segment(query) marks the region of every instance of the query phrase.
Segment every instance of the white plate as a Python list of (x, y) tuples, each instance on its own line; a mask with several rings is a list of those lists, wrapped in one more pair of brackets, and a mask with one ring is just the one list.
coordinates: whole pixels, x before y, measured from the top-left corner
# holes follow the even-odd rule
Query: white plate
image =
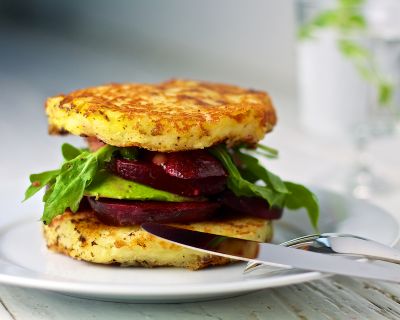
[[(321, 273), (299, 271), (267, 277), (253, 274), (243, 275), (242, 271), (245, 264), (241, 263), (225, 267), (218, 267), (194, 272), (186, 270), (171, 268), (145, 269), (95, 265), (74, 260), (65, 256), (48, 252), (41, 235), (40, 222), (32, 220), (10, 225), (0, 230), (0, 283), (49, 290), (70, 295), (95, 299), (130, 302), (181, 302), (206, 300), (237, 295), (261, 289), (298, 283), (323, 278)], [(321, 211), (320, 228), (322, 232), (342, 232), (355, 234), (376, 240), (392, 246), (397, 241), (399, 234), (399, 227), (395, 219), (385, 211), (366, 202), (352, 199), (328, 191), (316, 190), (321, 203)], [(283, 219), (276, 226), (276, 241), (282, 241), (313, 232), (309, 227), (305, 212), (286, 212)]]

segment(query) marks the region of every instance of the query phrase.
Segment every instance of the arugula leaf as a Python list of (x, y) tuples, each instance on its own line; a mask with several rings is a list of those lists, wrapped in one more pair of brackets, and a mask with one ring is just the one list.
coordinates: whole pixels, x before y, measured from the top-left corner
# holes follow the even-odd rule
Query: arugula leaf
[(284, 183), (279, 177), (260, 165), (258, 159), (255, 158), (248, 154), (243, 153), (237, 150), (235, 155), (243, 166), (245, 171), (249, 171), (263, 181), (269, 186), (276, 191), (282, 193), (287, 193), (289, 192)]
[[(255, 152), (265, 157), (270, 158), (277, 158), (279, 154), (278, 150), (275, 149), (261, 144), (257, 144), (257, 148), (258, 148)], [(258, 149), (261, 149), (262, 151), (261, 153)]]
[(126, 159), (133, 160), (134, 160), (138, 158), (138, 149), (135, 147), (123, 147), (125, 148), (120, 148), (119, 151), (122, 157)]
[[(49, 195), (51, 187), (55, 182), (57, 177), (60, 173), (60, 168), (55, 170), (42, 172), (43, 173), (34, 174), (30, 175), (30, 180), (31, 184), (28, 188), (25, 193), (25, 197), (23, 201), (25, 201), (30, 198), (48, 184), (49, 188), (46, 192), (43, 201), (46, 201), (46, 194)], [(62, 153), (65, 160), (71, 160), (77, 157), (83, 150), (77, 148), (65, 142), (62, 146)]]
[(90, 184), (98, 169), (105, 165), (103, 164), (110, 160), (112, 155), (116, 148), (107, 145), (92, 153), (85, 151), (81, 152), (76, 158), (66, 161), (62, 166), (53, 186), (47, 191), (44, 197), (45, 203), (44, 211), (42, 219), (45, 223), (48, 223), (56, 216), (63, 213), (68, 208), (75, 213), (78, 210), (80, 202), (84, 194), (85, 188)]
[(285, 202), (285, 206), (290, 209), (295, 210), (304, 207), (307, 211), (308, 215), (313, 227), (317, 230), (317, 226), (319, 215), (319, 205), (317, 197), (309, 190), (305, 187), (301, 185), (291, 182), (285, 181), (285, 184), (290, 193), (286, 197)]
[(277, 157), (279, 155), (279, 151), (276, 149), (259, 143), (258, 142), (257, 147), (267, 152), (273, 156)]
[(219, 145), (210, 149), (210, 151), (215, 157), (219, 159), (224, 166), (228, 173), (228, 180), (227, 184), (229, 189), (233, 191), (237, 196), (244, 196), (249, 197), (258, 196), (264, 199), (268, 202), (271, 207), (275, 206), (282, 207), (284, 202), (285, 194), (275, 192), (274, 190), (267, 187), (257, 185), (246, 180), (242, 177), (239, 171), (233, 162), (228, 152), (223, 146)]
[(316, 229), (319, 215), (319, 205), (316, 196), (304, 186), (287, 181), (283, 182), (279, 177), (273, 174), (261, 166), (257, 160), (249, 155), (236, 151), (235, 155), (242, 163), (246, 165), (245, 172), (248, 171), (253, 175), (266, 182), (267, 186), (259, 186), (244, 179), (233, 162), (228, 151), (221, 145), (210, 149), (211, 153), (221, 161), (228, 173), (228, 188), (232, 190), (237, 196), (241, 196), (252, 197), (257, 196), (261, 197), (267, 201), (271, 207), (275, 206), (280, 207), (286, 207), (290, 209), (295, 209), (304, 208), (306, 209), (312, 225)]
[(75, 158), (83, 152), (84, 150), (77, 148), (70, 144), (66, 143), (65, 142), (62, 146), (62, 154), (65, 160), (67, 161), (71, 160)]
[(46, 171), (38, 174), (34, 174), (30, 175), (30, 180), (31, 184), (28, 188), (25, 193), (25, 197), (23, 201), (25, 201), (30, 198), (40, 190), (51, 182), (54, 181), (60, 172), (60, 170), (54, 170), (50, 171)]
[(255, 183), (259, 181), (261, 179), (256, 174), (246, 168), (240, 167), (238, 169), (243, 179), (244, 179), (252, 183)]
[(54, 189), (55, 179), (52, 183), (48, 184), (48, 188), (46, 190), (45, 194), (43, 196), (42, 201), (45, 202), (46, 202), (49, 197)]

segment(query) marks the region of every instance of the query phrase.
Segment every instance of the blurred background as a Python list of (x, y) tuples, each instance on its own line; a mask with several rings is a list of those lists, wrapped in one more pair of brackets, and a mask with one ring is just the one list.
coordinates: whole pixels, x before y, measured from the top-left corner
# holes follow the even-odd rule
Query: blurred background
[(33, 83), (47, 94), (112, 81), (158, 81), (174, 76), (188, 77), (238, 83), (247, 86), (270, 87), (294, 91), (294, 10), (292, 1), (263, 0), (239, 1), (183, 1), (179, 0), (165, 1), (154, 0), (146, 1), (119, 1), (112, 3), (108, 1), (64, 1), (60, 2), (36, 0), (25, 1), (1, 0), (0, 4), (2, 56), (1, 62), (2, 74)]
[[(359, 111), (358, 103), (371, 106), (371, 94), (365, 94), (366, 87), (355, 76), (350, 62), (329, 62), (329, 54), (334, 61), (338, 59), (332, 44), (337, 38), (326, 37), (318, 30), (313, 31), (312, 38), (322, 35), (322, 46), (311, 41), (301, 45), (298, 37), (299, 23), (305, 25), (320, 13), (337, 8), (338, 4), (352, 8), (365, 3), (361, 0), (297, 1), (265, 0), (218, 0), (186, 1), (182, 0), (112, 1), (100, 0), (94, 1), (0, 0), (0, 132), (2, 143), (0, 174), (3, 179), (2, 192), (10, 195), (10, 203), (21, 199), (29, 174), (54, 168), (60, 161), (60, 144), (65, 141), (80, 143), (80, 139), (72, 137), (55, 138), (47, 136), (47, 122), (44, 112), (44, 101), (49, 96), (83, 87), (112, 82), (157, 82), (173, 77), (190, 78), (230, 83), (268, 91), (278, 108), (279, 126), (267, 141), (283, 150), (281, 164), (272, 164), (273, 169), (291, 178), (318, 183), (326, 181), (338, 163), (347, 166), (358, 159), (356, 154), (365, 152), (351, 144), (354, 139), (362, 149), (366, 134), (352, 136), (349, 131), (359, 132), (357, 125), (365, 121), (364, 110)], [(338, 107), (351, 100), (352, 106), (346, 106), (336, 113), (322, 108), (321, 101), (330, 101)], [(303, 166), (312, 159), (316, 165), (312, 173)], [(399, 157), (385, 155), (390, 164), (398, 163)], [(382, 153), (386, 145), (377, 147), (378, 153)], [(334, 151), (336, 146), (343, 148), (339, 153)], [(379, 12), (372, 5), (370, 12)], [(10, 184), (17, 192), (10, 193)], [(390, 26), (389, 31), (396, 30), (397, 26)], [(326, 92), (316, 97), (314, 92)], [(342, 86), (336, 88), (334, 84), (341, 82)], [(390, 128), (392, 138), (396, 129)], [(317, 21), (317, 25), (324, 27), (323, 22)], [(327, 34), (332, 33), (328, 24)], [(400, 21), (396, 16), (391, 21)], [(358, 111), (352, 114), (351, 107)], [(293, 165), (293, 156), (298, 160)], [(390, 119), (396, 118), (390, 112)], [(302, 132), (302, 138), (295, 132)], [(334, 96), (342, 98), (335, 101)]]

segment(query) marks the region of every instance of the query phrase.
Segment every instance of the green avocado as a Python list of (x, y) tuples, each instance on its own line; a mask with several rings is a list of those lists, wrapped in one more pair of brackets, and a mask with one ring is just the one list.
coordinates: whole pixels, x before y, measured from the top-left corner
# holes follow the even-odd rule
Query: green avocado
[(118, 177), (107, 172), (104, 170), (100, 170), (96, 175), (90, 185), (86, 188), (84, 193), (86, 196), (90, 196), (98, 198), (102, 197), (116, 199), (139, 200), (153, 200), (158, 201), (179, 202), (192, 201), (192, 199), (157, 189)]

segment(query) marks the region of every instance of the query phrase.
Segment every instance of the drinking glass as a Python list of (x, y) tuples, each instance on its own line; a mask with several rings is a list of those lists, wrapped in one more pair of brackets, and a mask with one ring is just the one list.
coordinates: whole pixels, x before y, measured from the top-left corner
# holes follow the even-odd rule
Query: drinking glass
[(298, 75), (300, 106), (300, 119), (303, 127), (309, 132), (338, 141), (347, 141), (350, 137), (353, 142), (357, 157), (346, 185), (355, 197), (366, 198), (377, 192), (387, 192), (392, 187), (384, 178), (376, 176), (370, 163), (371, 156), (367, 150), (371, 139), (388, 136), (395, 132), (399, 113), (400, 97), (400, 37), (400, 0), (371, 0), (367, 1), (355, 0), (298, 0), (297, 5), (298, 27), (304, 39), (299, 39), (298, 54)]

